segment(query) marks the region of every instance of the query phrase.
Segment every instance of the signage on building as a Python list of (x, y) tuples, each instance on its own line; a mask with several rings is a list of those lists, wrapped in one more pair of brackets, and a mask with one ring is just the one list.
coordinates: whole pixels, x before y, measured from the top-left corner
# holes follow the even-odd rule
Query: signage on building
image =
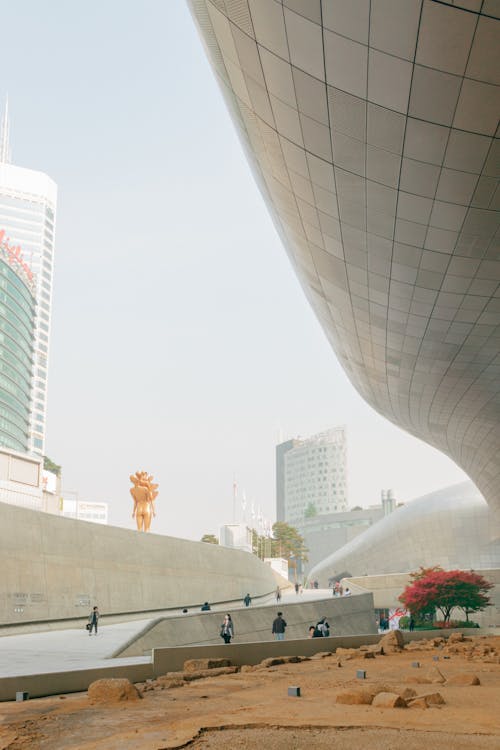
[(22, 253), (20, 245), (15, 246), (11, 244), (9, 239), (6, 235), (5, 229), (0, 229), (0, 246), (6, 253), (10, 264), (13, 265), (17, 263), (25, 273), (29, 281), (33, 283), (33, 274), (29, 266), (22, 257)]

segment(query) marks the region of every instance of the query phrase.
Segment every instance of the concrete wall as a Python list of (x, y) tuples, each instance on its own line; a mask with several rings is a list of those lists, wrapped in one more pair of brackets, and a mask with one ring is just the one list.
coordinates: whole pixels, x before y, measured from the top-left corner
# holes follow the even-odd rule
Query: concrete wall
[[(309, 625), (316, 623), (321, 617), (326, 616), (331, 627), (331, 632), (338, 636), (376, 633), (373, 599), (371, 592), (349, 597), (301, 601), (296, 603), (267, 606), (237, 610), (231, 613), (234, 625), (236, 643), (273, 641), (272, 624), (278, 610), (282, 612), (287, 625), (286, 639), (301, 639), (307, 637)], [(205, 612), (161, 619), (148, 627), (124, 648), (113, 656), (141, 656), (156, 648), (164, 646), (189, 647), (202, 644), (206, 645), (223, 643), (219, 634), (224, 612)]]
[[(378, 643), (382, 636), (378, 634), (331, 636), (327, 638), (299, 639), (281, 641), (272, 641), (261, 643), (223, 644), (215, 646), (202, 646), (175, 648), (154, 648), (153, 653), (153, 670), (156, 677), (171, 671), (177, 671), (182, 670), (184, 661), (188, 659), (205, 658), (228, 658), (233, 666), (254, 665), (259, 663), (265, 658), (288, 655), (312, 656), (317, 653), (328, 651), (335, 652), (337, 648), (358, 648), (363, 645), (369, 645)], [(491, 631), (478, 631), (472, 632), (468, 629), (453, 629), (444, 633), (440, 630), (421, 632), (402, 632), (404, 643), (424, 638), (443, 637), (447, 638), (453, 632), (461, 632), (468, 636), (484, 635)]]
[(0, 503), (0, 563), (2, 582), (0, 593), (0, 625), (45, 620), (85, 617), (95, 603), (103, 614), (148, 611), (199, 605), (205, 601), (223, 601), (240, 599), (248, 592), (253, 596), (265, 595), (276, 590), (276, 580), (272, 570), (253, 555), (213, 545), (74, 520)]

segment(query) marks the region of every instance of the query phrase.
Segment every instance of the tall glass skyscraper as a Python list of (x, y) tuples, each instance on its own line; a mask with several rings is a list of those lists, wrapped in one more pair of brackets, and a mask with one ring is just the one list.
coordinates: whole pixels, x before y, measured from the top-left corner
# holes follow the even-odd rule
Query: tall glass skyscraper
[(33, 277), (36, 306), (36, 317), (34, 335), (32, 379), (32, 396), (29, 419), (27, 450), (35, 454), (43, 455), (44, 449), (47, 402), (48, 364), (50, 332), (57, 187), (53, 180), (44, 173), (10, 164), (8, 109), (6, 105), (0, 140), (0, 232), (4, 232), (4, 239), (17, 255), (22, 257)]
[(26, 265), (6, 239), (4, 230), (0, 228), (0, 446), (25, 453), (29, 448), (33, 353), (33, 345), (35, 318), (34, 278)]

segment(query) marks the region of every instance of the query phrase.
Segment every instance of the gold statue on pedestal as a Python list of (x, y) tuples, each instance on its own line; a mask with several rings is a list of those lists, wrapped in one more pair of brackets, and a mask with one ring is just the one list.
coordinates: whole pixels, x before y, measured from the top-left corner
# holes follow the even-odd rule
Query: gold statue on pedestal
[(132, 518), (136, 517), (137, 530), (148, 532), (150, 528), (152, 517), (156, 516), (154, 502), (158, 494), (158, 484), (153, 484), (153, 476), (144, 471), (140, 472), (136, 471), (135, 475), (130, 475), (130, 480), (134, 486), (130, 490), (134, 503)]

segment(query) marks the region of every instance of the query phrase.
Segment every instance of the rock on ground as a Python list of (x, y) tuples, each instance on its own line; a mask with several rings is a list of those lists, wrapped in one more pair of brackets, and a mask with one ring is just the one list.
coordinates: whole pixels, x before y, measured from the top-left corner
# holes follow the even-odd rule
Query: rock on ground
[(374, 698), (372, 702), (373, 706), (385, 708), (406, 708), (406, 701), (399, 695), (395, 693), (387, 692), (379, 692)]
[(231, 662), (229, 659), (221, 658), (201, 658), (197, 659), (185, 660), (183, 668), (185, 672), (196, 672), (202, 670), (218, 668), (231, 666)]
[(88, 689), (88, 696), (89, 700), (92, 704), (99, 703), (113, 703), (140, 699), (142, 696), (138, 689), (127, 679), (123, 678), (115, 678), (111, 679), (102, 679), (92, 682)]
[(337, 694), (336, 699), (336, 703), (348, 705), (370, 705), (374, 697), (373, 693), (367, 690), (356, 690), (345, 690)]
[(404, 641), (403, 636), (400, 630), (395, 630), (389, 632), (380, 639), (379, 644), (384, 650), (385, 653), (388, 653), (401, 651), (404, 647)]
[(446, 685), (457, 686), (467, 686), (480, 685), (480, 681), (477, 675), (466, 673), (459, 673), (454, 675), (447, 680)]

